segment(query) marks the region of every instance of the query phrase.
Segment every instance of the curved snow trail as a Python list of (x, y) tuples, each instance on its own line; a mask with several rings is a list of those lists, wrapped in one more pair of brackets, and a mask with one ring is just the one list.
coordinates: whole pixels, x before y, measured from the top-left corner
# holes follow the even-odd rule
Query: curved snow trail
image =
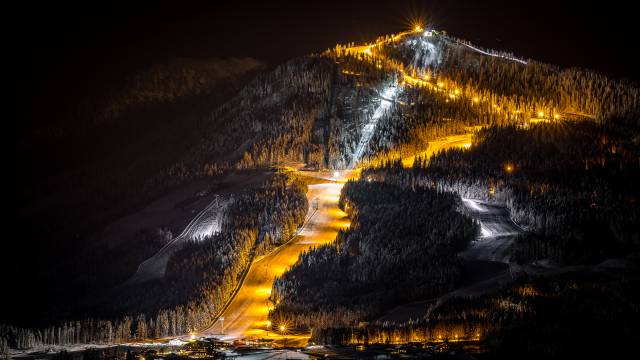
[(230, 204), (230, 199), (217, 195), (212, 202), (193, 219), (186, 227), (181, 234), (172, 240), (161, 249), (154, 255), (140, 264), (136, 272), (125, 284), (133, 284), (164, 277), (166, 270), (167, 263), (172, 255), (181, 248), (184, 243), (192, 240), (199, 241), (220, 231), (225, 209)]
[(463, 198), (463, 203), (470, 213), (471, 217), (478, 222), (481, 228), (481, 232), (478, 238), (470, 244), (468, 248), (460, 254), (467, 260), (476, 260), (495, 261), (505, 263), (509, 263), (509, 248), (517, 235), (523, 231), (518, 225), (511, 220), (508, 210), (502, 206), (488, 203), (473, 199)]
[(487, 52), (468, 44), (458, 41), (455, 42), (462, 45), (463, 45), (475, 51), (484, 55), (492, 56), (493, 57), (497, 57), (512, 61), (518, 62), (525, 65), (529, 64), (525, 61), (517, 58), (504, 55), (495, 54)]
[(392, 84), (384, 89), (380, 95), (380, 104), (375, 110), (371, 118), (363, 128), (360, 140), (352, 157), (349, 167), (349, 169), (353, 169), (360, 160), (374, 133), (379, 119), (384, 115), (394, 101), (398, 91), (398, 88), (396, 84)]

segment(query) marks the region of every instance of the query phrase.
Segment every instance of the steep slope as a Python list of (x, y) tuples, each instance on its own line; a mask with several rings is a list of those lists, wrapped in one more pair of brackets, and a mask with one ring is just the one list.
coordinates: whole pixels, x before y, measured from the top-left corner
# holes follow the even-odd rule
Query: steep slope
[(637, 115), (640, 111), (640, 91), (632, 84), (580, 69), (564, 69), (530, 60), (523, 60), (509, 54), (487, 50), (436, 31), (406, 32), (381, 38), (372, 44), (360, 46), (338, 46), (321, 54), (295, 59), (258, 78), (210, 117), (202, 142), (184, 162), (196, 167), (209, 166), (219, 158), (242, 167), (264, 166), (290, 162), (303, 162), (312, 167), (346, 168), (360, 161), (409, 155), (425, 148), (427, 140), (440, 136), (463, 132), (474, 126), (505, 124), (529, 125), (528, 123), (591, 118), (604, 123), (615, 117), (622, 121), (637, 124)]
[[(96, 180), (97, 185), (82, 193), (73, 209), (77, 213), (93, 215), (91, 209), (110, 202), (114, 204), (103, 218), (130, 208), (133, 198), (139, 204), (152, 199), (166, 189), (200, 178), (212, 177), (226, 171), (302, 163), (308, 168), (345, 169), (411, 156), (427, 150), (429, 141), (437, 137), (464, 133), (486, 125), (516, 125), (524, 128), (538, 122), (557, 122), (570, 119), (594, 119), (600, 123), (619, 122), (638, 127), (640, 94), (637, 86), (579, 69), (564, 69), (485, 49), (433, 30), (404, 32), (378, 39), (373, 43), (360, 46), (338, 46), (323, 53), (294, 59), (256, 78), (220, 107), (214, 105), (211, 97), (213, 90), (205, 91), (197, 80), (184, 88), (179, 86), (160, 93), (142, 91), (134, 84), (124, 99), (134, 98), (136, 105), (118, 97), (105, 108), (116, 119), (134, 119), (141, 113), (148, 118), (134, 134), (144, 134), (147, 127), (156, 128), (155, 117), (183, 120), (162, 128), (169, 133), (178, 128), (176, 151), (156, 152), (157, 138), (151, 134), (152, 140), (136, 142), (124, 148), (122, 157), (112, 159), (115, 167), (108, 167), (104, 177), (100, 165), (47, 180), (70, 187), (85, 180), (84, 175)], [(219, 306), (231, 291), (219, 291), (202, 297), (201, 307), (208, 316), (214, 313), (209, 307), (213, 301)], [(61, 196), (50, 188), (36, 188), (30, 199), (46, 193), (39, 201), (45, 203), (49, 196)], [(155, 335), (177, 334), (187, 328), (183, 326), (155, 331)], [(97, 227), (100, 221), (88, 221), (78, 239)], [(74, 218), (56, 216), (57, 223), (68, 224), (76, 231)], [(184, 251), (180, 269), (187, 268), (193, 248)], [(213, 249), (198, 270), (208, 269), (209, 261), (217, 261)], [(177, 76), (176, 84), (194, 80), (188, 71), (185, 76)], [(137, 155), (141, 143), (148, 145), (144, 156)], [(233, 270), (238, 274), (247, 261), (248, 256)], [(121, 339), (137, 335), (124, 331)], [(98, 124), (111, 124), (107, 120), (100, 118)], [(78, 240), (67, 245), (71, 248), (82, 241)], [(204, 323), (203, 318), (192, 323)], [(120, 164), (116, 159), (128, 160)]]

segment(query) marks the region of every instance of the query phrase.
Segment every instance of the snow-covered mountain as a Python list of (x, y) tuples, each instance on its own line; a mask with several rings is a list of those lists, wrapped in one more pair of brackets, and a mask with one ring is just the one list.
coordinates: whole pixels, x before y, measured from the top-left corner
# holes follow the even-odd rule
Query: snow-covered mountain
[(428, 138), (466, 131), (471, 127), (495, 124), (526, 124), (530, 122), (582, 118), (591, 118), (600, 121), (629, 121), (639, 110), (640, 93), (637, 87), (586, 70), (564, 69), (477, 46), (435, 30), (419, 30), (381, 37), (371, 44), (338, 46), (323, 53), (294, 59), (259, 77), (249, 84), (234, 98), (211, 115), (202, 134), (203, 142), (195, 147), (184, 162), (197, 166), (223, 161), (243, 167), (259, 166), (290, 162), (303, 162), (312, 167), (343, 168), (356, 165), (362, 160), (397, 156), (424, 148)]

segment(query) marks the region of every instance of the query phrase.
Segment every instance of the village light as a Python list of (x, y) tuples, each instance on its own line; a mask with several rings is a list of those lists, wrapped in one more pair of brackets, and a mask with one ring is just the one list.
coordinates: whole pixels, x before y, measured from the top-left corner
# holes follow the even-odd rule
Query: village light
[(513, 170), (514, 169), (512, 164), (511, 163), (507, 163), (506, 165), (505, 163), (504, 169), (506, 172), (511, 173)]

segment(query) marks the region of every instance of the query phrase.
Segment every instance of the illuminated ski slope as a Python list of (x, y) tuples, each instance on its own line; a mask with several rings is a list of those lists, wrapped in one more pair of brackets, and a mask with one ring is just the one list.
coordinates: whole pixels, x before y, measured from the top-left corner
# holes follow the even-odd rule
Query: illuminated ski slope
[(186, 241), (199, 241), (220, 231), (221, 224), (223, 219), (224, 211), (229, 204), (230, 200), (221, 196), (216, 196), (213, 201), (190, 222), (180, 235), (175, 238), (150, 258), (140, 264), (136, 272), (127, 282), (127, 285), (164, 277), (167, 264), (170, 258), (182, 245)]
[[(325, 183), (309, 185), (307, 195), (309, 204), (317, 204), (318, 208), (308, 220), (296, 238), (266, 255), (255, 260), (250, 267), (245, 279), (237, 293), (223, 312), (221, 317), (208, 328), (198, 333), (200, 335), (213, 335), (224, 340), (230, 340), (242, 338), (266, 338), (276, 341), (281, 346), (284, 336), (276, 329), (272, 329), (268, 323), (268, 312), (274, 305), (270, 298), (273, 282), (276, 277), (280, 276), (297, 261), (300, 254), (314, 247), (334, 241), (338, 231), (349, 227), (350, 223), (346, 213), (338, 207), (338, 203), (341, 190), (347, 179), (353, 177), (356, 172), (340, 172), (337, 180), (333, 172), (304, 173), (322, 179), (329, 179), (336, 180)], [(288, 345), (296, 345), (303, 346), (307, 342), (309, 334), (286, 334)]]
[(349, 169), (353, 169), (357, 165), (368, 146), (371, 139), (374, 133), (379, 120), (387, 112), (398, 92), (398, 88), (396, 84), (391, 84), (383, 90), (380, 96), (380, 103), (374, 112), (374, 113), (368, 122), (363, 128), (361, 133), (362, 133), (360, 140), (353, 154), (349, 167)]
[(481, 229), (480, 234), (461, 255), (468, 260), (481, 260), (496, 261), (505, 263), (509, 263), (509, 249), (516, 236), (522, 232), (521, 228), (511, 220), (508, 210), (502, 206), (488, 203), (473, 199), (463, 198), (463, 204), (469, 210), (471, 217), (479, 223)]

